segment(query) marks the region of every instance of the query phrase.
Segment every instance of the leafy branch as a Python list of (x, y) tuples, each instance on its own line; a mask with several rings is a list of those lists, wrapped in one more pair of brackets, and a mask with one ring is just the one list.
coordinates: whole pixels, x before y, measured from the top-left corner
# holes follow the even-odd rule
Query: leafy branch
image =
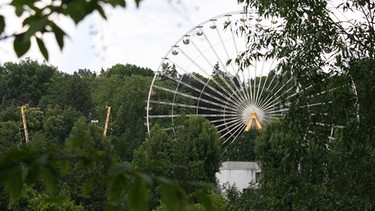
[[(18, 57), (20, 57), (30, 50), (32, 40), (35, 40), (41, 53), (47, 61), (49, 58), (48, 50), (43, 38), (46, 34), (50, 33), (54, 34), (55, 39), (60, 49), (64, 48), (64, 38), (68, 36), (56, 21), (57, 17), (65, 17), (72, 20), (76, 25), (82, 21), (85, 17), (94, 12), (98, 12), (105, 20), (107, 16), (103, 6), (108, 5), (115, 7), (126, 7), (126, 0), (92, 0), (88, 1), (84, 0), (53, 0), (47, 3), (42, 0), (12, 0), (9, 5), (15, 8), (15, 13), (19, 18), (23, 20), (22, 27), (17, 33), (5, 34), (5, 29), (7, 24), (3, 15), (0, 15), (0, 41), (5, 39), (14, 38), (13, 47)], [(141, 0), (135, 0), (137, 7), (139, 6)]]

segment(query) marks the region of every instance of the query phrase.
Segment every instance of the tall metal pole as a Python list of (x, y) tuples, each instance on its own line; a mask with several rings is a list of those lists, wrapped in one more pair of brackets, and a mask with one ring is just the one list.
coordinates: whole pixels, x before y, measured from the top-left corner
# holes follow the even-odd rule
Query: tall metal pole
[(106, 106), (107, 110), (107, 114), (105, 124), (105, 126), (103, 134), (104, 138), (106, 138), (106, 135), (108, 127), (110, 116), (111, 107), (110, 106)]
[(27, 127), (26, 118), (24, 110), (25, 106), (21, 106), (21, 111), (23, 126), (25, 138), (26, 143), (28, 143), (29, 139)]

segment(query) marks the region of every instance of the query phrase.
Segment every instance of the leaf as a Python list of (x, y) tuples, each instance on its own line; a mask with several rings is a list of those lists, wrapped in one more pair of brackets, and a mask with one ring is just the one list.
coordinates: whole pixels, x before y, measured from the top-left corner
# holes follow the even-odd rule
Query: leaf
[(50, 167), (46, 166), (44, 173), (45, 179), (45, 181), (44, 181), (47, 191), (51, 194), (55, 194), (57, 190), (57, 173)]
[(24, 10), (23, 6), (19, 6), (21, 7), (16, 7), (15, 14), (19, 17), (23, 14)]
[(64, 45), (64, 37), (66, 34), (60, 27), (53, 23), (51, 25), (53, 33), (54, 33), (56, 40), (60, 48), (60, 50), (62, 50)]
[(24, 55), (30, 48), (31, 45), (30, 40), (31, 39), (25, 39), (24, 33), (16, 35), (15, 34), (15, 38), (13, 44), (14, 49), (18, 57), (20, 57)]
[(23, 182), (22, 176), (22, 172), (21, 168), (17, 166), (9, 170), (8, 169), (5, 186), (6, 191), (10, 194), (11, 198), (18, 199), (20, 198), (22, 192)]
[(45, 46), (45, 45), (42, 39), (38, 38), (36, 38), (39, 49), (40, 50), (42, 54), (46, 61), (47, 60), (48, 62), (49, 57), (47, 49)]
[(130, 163), (124, 162), (123, 163), (115, 164), (112, 166), (111, 167), (109, 171), (109, 174), (114, 176), (125, 173), (127, 171), (131, 168), (131, 167)]
[(169, 210), (181, 210), (186, 209), (189, 205), (188, 201), (186, 200), (186, 196), (185, 192), (181, 189), (181, 187), (169, 181), (166, 181), (160, 185), (161, 195), (162, 202), (167, 206)]
[(84, 1), (70, 1), (64, 11), (64, 13), (72, 18), (75, 23), (76, 24), (77, 24), (82, 20), (90, 13), (89, 10), (91, 8), (89, 8), (92, 3)]
[(26, 5), (32, 5), (35, 0), (12, 0), (10, 4), (16, 7), (20, 7)]
[(39, 178), (41, 174), (42, 169), (41, 166), (33, 164), (34, 165), (30, 165), (27, 172), (25, 179), (25, 182), (30, 185), (35, 183)]
[(4, 31), (5, 27), (5, 23), (4, 16), (0, 15), (0, 34)]
[(135, 0), (137, 8), (138, 6), (139, 8), (139, 5), (142, 0)]
[(212, 205), (212, 201), (210, 197), (209, 196), (209, 195), (202, 193), (200, 193), (199, 196), (200, 202), (202, 203), (206, 210), (214, 210)]
[(130, 210), (136, 211), (140, 211), (145, 210), (143, 211), (149, 210), (148, 204), (148, 200), (146, 186), (143, 180), (139, 179), (137, 179), (133, 184), (129, 190), (127, 197), (127, 199), (128, 205)]
[(126, 7), (126, 1), (124, 0), (112, 0), (108, 2), (114, 7), (117, 6)]
[(107, 198), (111, 201), (115, 202), (119, 201), (119, 200), (121, 196), (124, 191), (127, 184), (127, 180), (125, 176), (123, 175), (119, 175), (110, 181), (108, 189)]
[(107, 19), (106, 15), (103, 9), (100, 5), (98, 5), (97, 10), (101, 16), (105, 19)]
[(41, 32), (45, 29), (48, 22), (49, 22), (47, 17), (44, 17), (30, 16), (23, 21), (23, 25), (26, 26), (28, 25), (29, 26), (27, 31), (25, 33), (25, 38), (29, 39), (30, 37), (34, 36), (37, 32)]
[(226, 63), (227, 67), (232, 61), (232, 59), (228, 59)]

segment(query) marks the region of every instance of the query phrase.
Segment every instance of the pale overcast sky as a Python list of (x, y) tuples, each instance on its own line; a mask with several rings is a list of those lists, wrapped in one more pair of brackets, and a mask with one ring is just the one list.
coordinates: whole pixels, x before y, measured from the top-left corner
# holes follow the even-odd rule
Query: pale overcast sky
[[(147, 67), (156, 70), (160, 63), (162, 58), (174, 43), (190, 29), (200, 23), (214, 16), (233, 11), (241, 10), (242, 6), (237, 4), (237, 0), (145, 0), (141, 3), (140, 8), (136, 9), (135, 4), (133, 0), (127, 0), (127, 7), (113, 9), (109, 7), (106, 10), (108, 16), (108, 20), (101, 19), (98, 14), (91, 15), (77, 26), (65, 20), (61, 20), (64, 26), (65, 31), (69, 34), (70, 38), (66, 40), (64, 48), (62, 52), (58, 49), (53, 37), (49, 37), (52, 41), (47, 46), (50, 52), (50, 65), (57, 66), (60, 71), (71, 73), (82, 68), (87, 68), (93, 71), (99, 72), (102, 68), (106, 69), (118, 63), (124, 64), (128, 63), (143, 67)], [(2, 41), (0, 48), (0, 63), (17, 60), (10, 41)], [(33, 48), (26, 56), (43, 62), (41, 55), (38, 50)], [(20, 26), (15, 17), (8, 16), (6, 22), (12, 21), (12, 25), (6, 30), (12, 30)], [(1, 7), (0, 12), (7, 14), (12, 14), (8, 7)]]

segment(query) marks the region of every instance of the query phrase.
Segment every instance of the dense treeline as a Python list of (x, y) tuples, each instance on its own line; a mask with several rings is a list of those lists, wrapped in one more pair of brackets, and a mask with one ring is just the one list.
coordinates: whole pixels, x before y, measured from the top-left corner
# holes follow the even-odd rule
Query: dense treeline
[[(368, 106), (373, 100), (373, 77), (368, 77), (357, 84), (357, 96), (361, 103), (358, 109), (360, 120), (347, 115), (348, 108), (335, 108), (334, 105), (352, 105), (347, 90), (342, 89), (333, 96), (332, 117), (345, 123), (346, 128), (337, 130), (333, 139), (316, 127), (314, 133), (306, 133), (306, 124), (313, 128), (304, 111), (297, 108), (284, 119), (272, 123), (261, 131), (251, 130), (242, 134), (226, 148), (222, 149), (222, 143), (215, 127), (202, 117), (182, 118), (177, 121), (184, 126), (175, 133), (162, 130), (162, 122), (154, 124), (149, 138), (144, 125), (145, 105), (149, 85), (153, 75), (151, 70), (131, 65), (116, 65), (98, 74), (84, 68), (70, 75), (60, 72), (53, 67), (27, 59), (17, 63), (5, 63), (1, 68), (0, 152), (1, 210), (37, 209), (77, 210), (116, 209), (127, 210), (168, 209), (204, 209), (212, 210), (285, 209), (370, 209), (375, 206), (373, 195), (375, 184), (373, 176), (374, 154), (374, 128), (367, 125), (374, 125), (373, 108)], [(221, 160), (258, 161), (262, 169), (262, 177), (258, 185), (251, 184), (247, 190), (241, 193), (235, 187), (227, 186), (222, 190), (217, 186), (215, 174), (219, 169)], [(371, 60), (351, 62), (347, 70), (359, 74), (364, 70), (372, 73), (375, 66)], [(30, 141), (26, 144), (22, 125), (20, 109), (24, 105)], [(102, 136), (107, 110), (106, 106), (111, 106), (112, 112), (106, 139)], [(341, 80), (331, 80), (338, 85)], [(355, 80), (359, 80), (360, 75), (356, 75)]]
[[(0, 124), (1, 176), (4, 187), (0, 192), (1, 210), (40, 209), (69, 210), (101, 210), (106, 208), (131, 209), (139, 205), (132, 205), (128, 191), (134, 184), (150, 190), (143, 206), (154, 208), (160, 205), (160, 198), (165, 188), (160, 186), (164, 180), (158, 181), (159, 177), (179, 181), (179, 185), (183, 187), (182, 195), (186, 193), (186, 198), (195, 203), (199, 202), (199, 195), (202, 191), (210, 194), (216, 185), (215, 173), (220, 167), (221, 143), (216, 130), (206, 119), (198, 117), (182, 121), (186, 129), (196, 131), (193, 133), (181, 132), (177, 134), (167, 134), (159, 127), (155, 125), (155, 135), (149, 139), (144, 125), (145, 101), (153, 75), (150, 69), (129, 65), (118, 64), (106, 70), (102, 70), (99, 75), (87, 69), (81, 69), (71, 74), (61, 73), (54, 67), (28, 59), (15, 63), (9, 62), (1, 66), (0, 91)], [(24, 107), (30, 141), (26, 144), (21, 118), (20, 106)], [(102, 137), (107, 111), (106, 105), (111, 107), (111, 115), (106, 138)], [(140, 172), (148, 174), (141, 178)], [(143, 177), (151, 178), (145, 181)], [(221, 196), (220, 200), (225, 201)]]

